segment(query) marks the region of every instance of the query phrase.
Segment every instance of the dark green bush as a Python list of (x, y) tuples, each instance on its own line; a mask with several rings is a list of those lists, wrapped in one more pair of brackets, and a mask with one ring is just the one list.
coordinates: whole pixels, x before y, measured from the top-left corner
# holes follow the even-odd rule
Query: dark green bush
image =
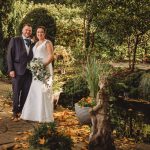
[(150, 100), (150, 73), (144, 73), (141, 77), (141, 79), (139, 85), (139, 90), (138, 88), (141, 97), (143, 97), (147, 100)]
[(0, 70), (5, 74), (6, 74), (6, 70), (7, 70), (5, 62), (5, 49), (7, 48), (6, 39), (6, 35), (9, 35), (9, 28), (6, 28), (6, 27), (9, 23), (10, 22), (9, 17), (9, 13), (13, 10), (13, 6), (14, 0), (0, 0)]
[[(33, 134), (29, 139), (30, 147), (34, 149), (40, 149), (44, 148), (42, 149), (53, 150), (71, 150), (72, 144), (73, 144), (71, 138), (67, 136), (62, 134), (57, 131), (55, 123), (43, 123), (45, 124), (41, 124), (37, 129), (36, 127)], [(42, 143), (38, 142), (41, 140), (39, 139), (44, 139), (44, 142)]]
[(22, 21), (20, 25), (19, 30), (21, 32), (23, 24), (30, 23), (32, 25), (33, 29), (33, 34), (34, 36), (36, 32), (36, 28), (39, 26), (45, 26), (47, 30), (47, 38), (51, 40), (54, 44), (55, 39), (56, 29), (56, 24), (54, 18), (49, 14), (48, 10), (47, 10), (43, 8), (37, 8), (27, 14)]
[(140, 78), (141, 76), (144, 72), (144, 71), (139, 70), (132, 73), (128, 74), (127, 75), (124, 80), (125, 84), (126, 84), (130, 87), (135, 87), (136, 89), (139, 85)]
[(86, 80), (82, 77), (78, 77), (71, 79), (67, 80), (65, 84), (63, 86), (63, 91), (60, 95), (59, 100), (59, 104), (65, 107), (73, 107), (75, 103), (79, 101), (81, 98), (86, 97), (89, 95), (89, 91), (88, 86)]
[[(118, 75), (116, 76), (111, 77), (109, 80), (109, 84), (110, 92), (111, 96), (115, 97), (122, 96), (122, 97), (129, 96), (127, 97), (132, 98), (136, 99), (141, 98), (146, 100), (146, 99), (148, 100), (150, 88), (149, 87), (150, 83), (149, 78), (150, 78), (147, 72), (149, 71), (138, 70), (137, 71), (130, 73), (132, 72), (127, 72), (119, 71)], [(144, 75), (145, 74), (147, 75)]]
[(139, 91), (137, 87), (136, 88), (132, 87), (130, 87), (129, 91), (128, 89), (129, 93), (128, 91), (128, 97), (131, 98), (138, 99), (139, 97)]

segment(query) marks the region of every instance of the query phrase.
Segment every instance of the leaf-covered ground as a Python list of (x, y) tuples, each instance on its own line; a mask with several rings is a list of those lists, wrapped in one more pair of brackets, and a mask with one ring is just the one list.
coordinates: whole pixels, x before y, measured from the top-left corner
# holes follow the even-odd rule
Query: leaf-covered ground
[[(11, 115), (11, 103), (5, 103), (4, 108), (0, 113), (0, 140), (0, 148), (1, 150), (4, 146), (7, 150), (7, 147), (12, 147), (12, 149), (16, 149), (20, 150), (29, 149), (28, 137), (32, 134), (33, 128), (34, 126), (38, 125), (38, 123), (30, 122), (28, 122), (21, 120), (19, 122), (15, 122), (11, 121), (10, 117)], [(88, 148), (88, 140), (90, 132), (90, 127), (86, 125), (82, 125), (79, 123), (74, 111), (69, 110), (69, 109), (58, 106), (55, 111), (54, 114), (55, 119), (58, 129), (58, 131), (62, 132), (65, 134), (69, 135), (72, 139), (74, 143), (72, 150), (87, 150)], [(122, 138), (115, 138), (115, 144), (117, 148), (117, 150), (134, 150), (135, 148), (135, 143), (132, 139)], [(3, 138), (3, 142), (6, 139), (10, 137), (10, 135), (12, 139), (11, 139), (10, 143), (2, 143), (1, 139)], [(4, 99), (2, 97), (0, 100), (0, 105), (1, 107), (4, 103)], [(4, 125), (6, 125), (7, 129), (4, 134)], [(42, 141), (40, 141), (41, 143), (42, 145)]]

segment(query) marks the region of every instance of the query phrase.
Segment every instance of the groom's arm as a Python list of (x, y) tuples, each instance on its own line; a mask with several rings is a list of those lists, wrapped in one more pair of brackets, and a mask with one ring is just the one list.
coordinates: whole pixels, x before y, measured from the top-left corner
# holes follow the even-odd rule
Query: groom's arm
[(15, 71), (14, 66), (14, 53), (15, 55), (14, 48), (14, 38), (11, 38), (10, 42), (9, 42), (7, 54), (7, 58), (8, 72), (11, 77), (14, 77), (15, 75), (14, 69)]

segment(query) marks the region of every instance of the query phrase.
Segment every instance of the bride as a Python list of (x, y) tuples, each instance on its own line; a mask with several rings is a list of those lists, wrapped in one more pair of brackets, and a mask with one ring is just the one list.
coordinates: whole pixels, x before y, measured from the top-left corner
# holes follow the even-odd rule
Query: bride
[(20, 118), (24, 119), (25, 120), (35, 121), (42, 122), (52, 122), (54, 121), (53, 114), (53, 109), (52, 90), (52, 78), (53, 72), (52, 68), (53, 52), (53, 46), (50, 40), (45, 39), (46, 31), (45, 27), (41, 26), (37, 28), (36, 35), (39, 41), (36, 43), (33, 49), (33, 54), (34, 58), (41, 58), (43, 61), (44, 66), (48, 69), (51, 76), (49, 78), (50, 86), (47, 87), (42, 81), (32, 79), (32, 81), (28, 96), (27, 97), (24, 107), (22, 111), (22, 114)]

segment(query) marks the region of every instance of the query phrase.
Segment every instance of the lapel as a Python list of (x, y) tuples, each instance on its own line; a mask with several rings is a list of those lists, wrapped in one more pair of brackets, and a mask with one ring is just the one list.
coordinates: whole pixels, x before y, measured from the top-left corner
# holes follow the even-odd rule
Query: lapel
[(27, 56), (27, 52), (24, 42), (22, 35), (20, 38), (20, 43), (21, 51), (26, 53)]
[[(30, 57), (33, 57), (33, 52), (32, 48), (33, 50), (33, 45), (31, 43), (30, 48), (28, 56)], [(32, 59), (33, 58), (31, 58), (31, 59)]]

